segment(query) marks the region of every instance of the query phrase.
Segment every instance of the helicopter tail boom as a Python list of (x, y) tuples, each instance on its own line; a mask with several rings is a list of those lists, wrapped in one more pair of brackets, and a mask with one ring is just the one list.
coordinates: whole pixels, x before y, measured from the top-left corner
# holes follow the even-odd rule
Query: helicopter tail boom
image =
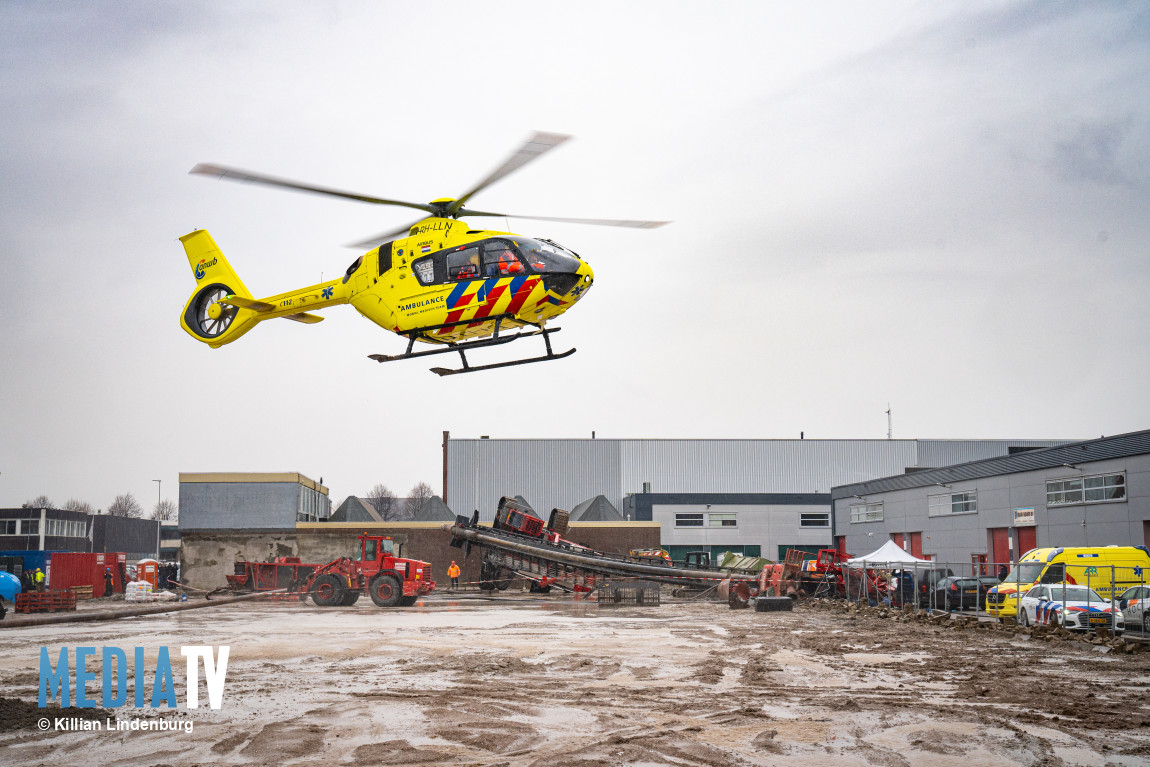
[(350, 290), (345, 280), (334, 280), (262, 299), (255, 299), (236, 273), (206, 230), (197, 230), (180, 238), (198, 285), (184, 307), (180, 325), (194, 338), (215, 348), (237, 339), (263, 320), (281, 318), (307, 324), (319, 323), (324, 317), (304, 311), (349, 302)]

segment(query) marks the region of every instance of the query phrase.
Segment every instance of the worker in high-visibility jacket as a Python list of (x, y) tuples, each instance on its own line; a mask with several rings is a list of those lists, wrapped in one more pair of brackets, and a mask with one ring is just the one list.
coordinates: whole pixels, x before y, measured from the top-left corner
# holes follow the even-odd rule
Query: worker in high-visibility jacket
[(451, 580), (451, 589), (454, 590), (458, 588), (458, 581), (460, 574), (460, 569), (456, 562), (452, 561), (448, 569), (448, 575)]
[(34, 578), (36, 586), (36, 590), (42, 592), (44, 589), (44, 584), (45, 576), (43, 572), (38, 568), (37, 568), (34, 575)]

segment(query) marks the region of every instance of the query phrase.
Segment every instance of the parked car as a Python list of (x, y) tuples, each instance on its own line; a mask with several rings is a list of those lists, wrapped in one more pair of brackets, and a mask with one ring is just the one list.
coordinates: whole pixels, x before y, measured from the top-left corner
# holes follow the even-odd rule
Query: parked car
[(976, 576), (979, 583), (979, 609), (986, 611), (987, 595), (990, 590), (995, 587), (1001, 582), (998, 577), (990, 575)]
[(1110, 628), (1118, 636), (1125, 630), (1124, 616), (1116, 609), (1112, 610), (1110, 600), (1105, 600), (1096, 592), (1083, 586), (1064, 583), (1056, 584), (1041, 584), (1033, 586), (1020, 601), (1019, 620), (1022, 626), (1035, 625), (1055, 625), (1071, 630), (1087, 631), (1099, 626)]
[(949, 568), (933, 568), (928, 570), (908, 571), (913, 573), (917, 576), (916, 589), (920, 607), (931, 607), (934, 603), (934, 592), (939, 583), (945, 579), (955, 575)]
[(1150, 585), (1142, 585), (1129, 588), (1118, 597), (1118, 605), (1122, 612), (1126, 625), (1139, 626), (1143, 634), (1150, 634)]
[(948, 576), (937, 582), (933, 590), (933, 599), (928, 600), (928, 604), (935, 609), (943, 610), (978, 609), (980, 585), (976, 578), (969, 576)]

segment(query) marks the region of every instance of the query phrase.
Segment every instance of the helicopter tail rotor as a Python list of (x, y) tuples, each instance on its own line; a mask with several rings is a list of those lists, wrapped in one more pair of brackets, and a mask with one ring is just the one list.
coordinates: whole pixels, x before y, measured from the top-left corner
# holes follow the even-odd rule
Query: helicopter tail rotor
[(197, 230), (180, 238), (198, 285), (185, 305), (180, 324), (193, 337), (213, 347), (235, 340), (253, 327), (258, 321), (251, 312), (223, 300), (231, 298), (252, 299), (252, 295), (228, 262), (207, 230)]

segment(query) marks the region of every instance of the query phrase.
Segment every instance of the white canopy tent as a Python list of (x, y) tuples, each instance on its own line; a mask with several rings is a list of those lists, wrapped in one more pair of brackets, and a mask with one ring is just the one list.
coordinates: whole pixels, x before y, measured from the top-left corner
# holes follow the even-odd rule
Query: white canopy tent
[[(914, 557), (892, 540), (888, 540), (879, 549), (866, 555), (847, 560), (846, 564), (848, 568), (854, 568), (856, 573), (861, 570), (858, 587), (858, 599), (871, 598), (870, 589), (875, 588), (874, 598), (877, 602), (879, 595), (877, 582), (872, 584), (871, 577), (862, 573), (877, 571), (914, 571), (914, 582), (918, 581), (917, 570), (919, 566), (932, 567), (932, 561)], [(848, 597), (854, 590), (850, 583), (851, 578), (848, 571), (843, 573), (847, 578)]]
[(890, 569), (901, 569), (904, 565), (929, 564), (930, 560), (916, 558), (892, 540), (888, 540), (884, 545), (870, 554), (849, 559), (846, 564), (851, 567), (862, 567)]

